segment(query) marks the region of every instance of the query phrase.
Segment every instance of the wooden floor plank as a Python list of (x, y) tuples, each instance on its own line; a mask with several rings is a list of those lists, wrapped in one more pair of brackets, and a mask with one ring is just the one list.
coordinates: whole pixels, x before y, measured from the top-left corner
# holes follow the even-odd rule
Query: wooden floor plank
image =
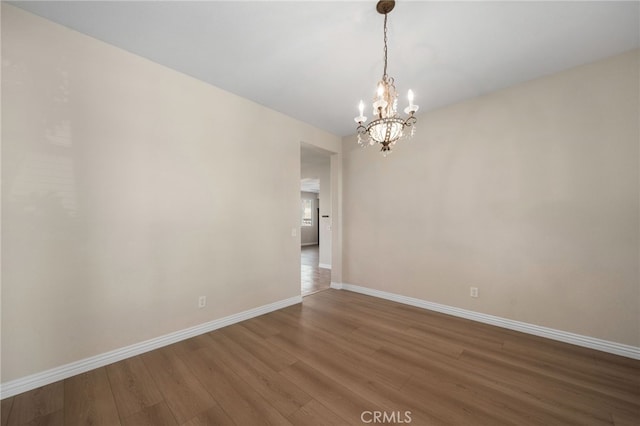
[(591, 389), (577, 386), (558, 377), (541, 372), (534, 366), (520, 366), (501, 362), (487, 355), (466, 351), (460, 358), (460, 371), (475, 372), (475, 377), (489, 379), (501, 389), (516, 397), (521, 397), (520, 405), (530, 405), (532, 410), (541, 413), (545, 413), (549, 416), (563, 418), (565, 412), (576, 421), (603, 422), (609, 422), (611, 412), (629, 413), (637, 409), (640, 405), (609, 397)]
[(178, 423), (182, 423), (194, 417), (214, 405), (215, 401), (180, 358), (170, 349), (165, 347), (142, 355), (142, 359), (149, 372), (155, 381), (166, 402)]
[(638, 399), (634, 393), (638, 391), (638, 386), (631, 382), (624, 384), (622, 390), (618, 385), (614, 386), (610, 383), (603, 383), (601, 378), (590, 375), (590, 371), (570, 370), (565, 370), (554, 365), (543, 363), (539, 361), (526, 361), (495, 352), (488, 353), (482, 351), (466, 350), (462, 357), (467, 360), (474, 359), (488, 366), (499, 365), (507, 371), (519, 371), (544, 378), (547, 381), (574, 388), (578, 393), (595, 397), (605, 401), (609, 401), (625, 405), (634, 405), (638, 403)]
[(298, 361), (295, 357), (263, 338), (253, 333), (250, 329), (245, 327), (246, 322), (228, 327), (212, 333), (220, 333), (230, 338), (262, 362), (267, 365), (275, 371), (280, 371)]
[(24, 423), (20, 426), (65, 426), (64, 415), (64, 409), (42, 416), (36, 418), (26, 423)]
[(440, 339), (442, 341), (452, 341), (465, 348), (469, 347), (476, 348), (480, 348), (492, 351), (498, 351), (502, 350), (504, 340), (484, 333), (482, 329), (473, 328), (469, 330), (463, 330), (447, 329), (435, 324), (422, 324), (413, 326), (406, 331), (409, 336), (413, 336), (417, 339), (423, 337), (427, 339), (432, 337)]
[(177, 426), (178, 424), (167, 404), (163, 401), (154, 405), (145, 407), (141, 410), (127, 417), (123, 417), (122, 424), (124, 426)]
[[(549, 383), (541, 383), (541, 387), (531, 387), (534, 377), (526, 374), (519, 378), (514, 370), (494, 370), (487, 366), (478, 365), (471, 366), (461, 360), (433, 357), (427, 358), (402, 348), (390, 347), (381, 350), (376, 355), (389, 362), (395, 362), (412, 372), (413, 379), (404, 389), (412, 394), (443, 395), (447, 395), (447, 388), (452, 387), (451, 391), (457, 392), (456, 400), (462, 401), (461, 405), (470, 404), (481, 411), (486, 407), (490, 408), (492, 413), (499, 413), (503, 420), (516, 423), (539, 424), (558, 423), (555, 407), (549, 405), (545, 400), (554, 400), (547, 397), (550, 391)], [(517, 383), (517, 387), (504, 383), (502, 372), (507, 376), (506, 383)], [(576, 418), (591, 419), (591, 415), (580, 416), (576, 413)], [(602, 415), (601, 411), (597, 411), (595, 417)], [(562, 423), (567, 421), (560, 416)]]
[(306, 330), (318, 336), (334, 339), (339, 344), (338, 348), (347, 349), (353, 352), (359, 352), (365, 355), (369, 355), (379, 349), (381, 345), (380, 341), (363, 339), (355, 333), (358, 330), (351, 327), (339, 333), (320, 318), (309, 315), (307, 309), (303, 312), (291, 312), (289, 309), (277, 312), (292, 321), (297, 322), (299, 329)]
[(447, 424), (458, 425), (476, 424), (481, 425), (509, 424), (518, 425), (498, 413), (491, 412), (491, 407), (481, 407), (470, 402), (469, 395), (464, 392), (464, 384), (457, 382), (436, 382), (437, 385), (423, 378), (412, 377), (403, 389), (407, 395), (417, 398), (425, 403), (423, 410)]
[(315, 399), (310, 401), (288, 417), (292, 424), (296, 425), (317, 426), (342, 426), (345, 424), (345, 420), (341, 418), (336, 414), (316, 400)]
[(286, 416), (298, 410), (312, 399), (305, 391), (291, 383), (229, 338), (221, 334), (217, 334), (213, 339), (216, 343), (207, 350), (214, 356), (235, 373), (267, 400), (282, 414)]
[(211, 425), (220, 426), (242, 426), (240, 425), (236, 425), (233, 421), (220, 406), (217, 404), (187, 422), (182, 424), (181, 426), (213, 426)]
[(0, 410), (0, 416), (1, 420), (0, 422), (0, 426), (7, 426), (9, 417), (13, 403), (13, 402), (15, 398), (13, 397), (8, 397), (10, 398), (6, 398), (1, 401)]
[(364, 399), (356, 393), (349, 390), (349, 389), (310, 366), (301, 361), (299, 361), (279, 373), (305, 390), (322, 404), (338, 415), (343, 419), (345, 424), (356, 425), (362, 424), (360, 418), (362, 412), (365, 411), (375, 409), (374, 404)]
[(10, 426), (18, 426), (63, 409), (64, 405), (64, 383), (60, 381), (37, 389), (31, 392), (21, 394), (14, 397), (13, 403), (7, 424)]
[(291, 314), (296, 317), (306, 319), (316, 319), (316, 326), (322, 328), (335, 334), (347, 334), (363, 325), (363, 318), (353, 315), (346, 311), (330, 307), (325, 307), (321, 309), (314, 305), (314, 300), (312, 297), (307, 304), (303, 307), (296, 306), (272, 313), (275, 318), (281, 317), (286, 313)]
[(185, 360), (209, 393), (214, 396), (215, 400), (237, 425), (259, 425), (266, 424), (279, 425), (290, 425), (289, 421), (281, 414), (265, 399), (240, 377), (224, 365), (216, 356), (215, 352), (208, 347), (185, 355)]
[(381, 342), (381, 347), (401, 347), (422, 353), (426, 356), (436, 356), (439, 354), (445, 355), (451, 358), (458, 358), (465, 347), (451, 339), (443, 339), (438, 336), (433, 336), (417, 335), (413, 333), (414, 329), (408, 329), (401, 333), (383, 333), (378, 329), (366, 327), (362, 327), (352, 333), (360, 337)]
[(105, 368), (103, 367), (69, 378), (64, 381), (64, 406), (65, 424), (72, 425), (83, 425), (104, 426), (121, 425), (119, 417)]
[[(301, 360), (314, 367), (333, 375), (347, 376), (365, 378), (364, 380), (374, 380), (398, 388), (408, 380), (407, 375), (394, 369), (393, 366), (382, 364), (368, 357), (369, 363), (363, 363), (359, 353), (346, 353), (337, 345), (333, 345), (312, 334), (307, 334), (303, 332), (298, 332), (294, 334), (271, 336), (269, 340), (281, 346)], [(330, 352), (325, 351), (327, 347), (335, 347), (334, 351)]]
[(332, 305), (314, 300), (312, 300), (304, 306), (309, 315), (315, 315), (316, 318), (333, 318), (333, 321), (337, 323), (336, 328), (342, 324), (349, 327), (358, 328), (363, 326), (381, 328), (388, 332), (401, 332), (413, 324), (400, 317), (395, 313), (369, 307), (365, 305), (349, 305), (347, 306), (343, 303)]
[(614, 426), (638, 426), (640, 423), (640, 411), (632, 414), (628, 414), (614, 413), (612, 416)]
[(253, 318), (246, 321), (242, 322), (242, 326), (250, 331), (254, 334), (259, 336), (263, 338), (268, 337), (272, 335), (279, 334), (281, 331), (276, 324), (274, 325), (264, 320), (268, 314), (259, 317)]
[(107, 366), (106, 370), (114, 394), (115, 400), (120, 416), (124, 418), (162, 401), (163, 397), (141, 358), (137, 356)]

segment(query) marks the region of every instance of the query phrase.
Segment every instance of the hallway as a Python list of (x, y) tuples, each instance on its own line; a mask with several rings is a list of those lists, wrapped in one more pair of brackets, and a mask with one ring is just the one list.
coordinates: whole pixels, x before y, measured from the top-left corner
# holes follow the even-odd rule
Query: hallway
[(330, 287), (331, 277), (331, 269), (319, 268), (319, 245), (301, 246), (301, 292), (302, 296), (310, 295), (319, 291), (328, 289)]

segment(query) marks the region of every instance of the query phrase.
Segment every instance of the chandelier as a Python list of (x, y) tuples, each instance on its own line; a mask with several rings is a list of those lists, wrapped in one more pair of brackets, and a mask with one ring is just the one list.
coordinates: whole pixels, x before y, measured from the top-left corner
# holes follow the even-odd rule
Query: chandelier
[(393, 78), (387, 75), (387, 14), (393, 10), (395, 4), (395, 0), (379, 0), (376, 9), (380, 14), (384, 14), (384, 68), (382, 78), (378, 83), (376, 95), (373, 102), (373, 112), (374, 120), (365, 125), (367, 119), (364, 115), (364, 104), (362, 99), (359, 104), (359, 116), (354, 119), (357, 124), (358, 144), (362, 146), (380, 144), (382, 154), (386, 156), (397, 141), (407, 137), (406, 130), (411, 127), (409, 138), (414, 135), (417, 120), (414, 115), (418, 110), (419, 106), (413, 104), (414, 97), (412, 90), (408, 91), (409, 106), (403, 111), (409, 116), (405, 119), (399, 118), (397, 111), (397, 94)]

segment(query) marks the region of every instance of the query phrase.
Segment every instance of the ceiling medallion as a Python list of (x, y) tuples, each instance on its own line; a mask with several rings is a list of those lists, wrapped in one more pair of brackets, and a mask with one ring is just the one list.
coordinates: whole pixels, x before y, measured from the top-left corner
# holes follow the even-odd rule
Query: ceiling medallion
[[(382, 0), (377, 3), (376, 9), (379, 13), (384, 15), (384, 68), (382, 78), (378, 83), (373, 103), (373, 113), (374, 119), (369, 124), (365, 124), (368, 118), (364, 116), (364, 104), (362, 99), (359, 104), (360, 115), (354, 119), (357, 124), (358, 143), (362, 146), (371, 145), (378, 143), (382, 145), (381, 150), (384, 156), (390, 153), (392, 148), (398, 140), (413, 136), (415, 132), (415, 127), (417, 120), (414, 115), (418, 110), (419, 106), (413, 104), (414, 97), (412, 90), (408, 91), (409, 106), (404, 111), (408, 116), (405, 120), (397, 115), (397, 94), (393, 78), (387, 75), (387, 14), (393, 10), (395, 4), (395, 0)], [(405, 134), (407, 129), (411, 128), (410, 135)]]

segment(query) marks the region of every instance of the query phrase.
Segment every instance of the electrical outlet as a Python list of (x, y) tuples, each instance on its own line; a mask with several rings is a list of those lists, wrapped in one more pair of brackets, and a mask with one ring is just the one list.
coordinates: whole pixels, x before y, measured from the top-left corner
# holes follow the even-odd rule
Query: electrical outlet
[(479, 297), (478, 288), (476, 287), (470, 287), (470, 297), (476, 298)]
[(198, 300), (198, 308), (204, 308), (206, 305), (206, 296), (200, 296)]

